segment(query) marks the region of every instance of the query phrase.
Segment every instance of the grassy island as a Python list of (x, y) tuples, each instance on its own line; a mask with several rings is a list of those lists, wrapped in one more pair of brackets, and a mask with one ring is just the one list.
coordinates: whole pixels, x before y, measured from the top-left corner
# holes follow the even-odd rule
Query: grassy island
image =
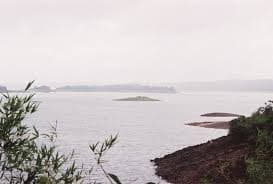
[(118, 99), (113, 100), (115, 101), (160, 101), (160, 100), (147, 97), (143, 96), (138, 96), (137, 97), (133, 97)]

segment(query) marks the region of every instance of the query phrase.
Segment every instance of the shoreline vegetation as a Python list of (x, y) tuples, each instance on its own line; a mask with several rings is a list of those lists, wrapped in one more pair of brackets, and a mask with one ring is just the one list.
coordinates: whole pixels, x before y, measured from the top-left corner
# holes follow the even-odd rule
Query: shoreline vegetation
[(151, 97), (140, 96), (136, 96), (138, 97), (132, 97), (119, 99), (115, 99), (112, 101), (159, 101), (161, 100), (150, 98)]

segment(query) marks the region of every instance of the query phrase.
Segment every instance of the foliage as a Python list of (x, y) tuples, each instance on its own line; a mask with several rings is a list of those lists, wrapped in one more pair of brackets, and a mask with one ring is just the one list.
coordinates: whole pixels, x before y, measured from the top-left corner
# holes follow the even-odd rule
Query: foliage
[(233, 136), (234, 139), (239, 139), (240, 142), (242, 140), (240, 139), (245, 139), (250, 137), (250, 136), (255, 134), (255, 129), (253, 125), (253, 123), (248, 123), (250, 122), (250, 118), (242, 117), (239, 118), (231, 121), (230, 125), (229, 134)]
[[(56, 127), (52, 126), (52, 132), (48, 134), (41, 134), (35, 126), (29, 127), (24, 121), (25, 118), (37, 111), (39, 105), (37, 101), (33, 101), (34, 94), (27, 95), (23, 97), (16, 95), (11, 96), (8, 94), (3, 94), (0, 103), (0, 181), (8, 183), (22, 183), (26, 184), (33, 183), (45, 183), (45, 177), (47, 181), (46, 183), (69, 183), (81, 181), (81, 173), (76, 166), (75, 161), (70, 162), (73, 156), (73, 152), (67, 155), (61, 154), (56, 150), (56, 146), (54, 144), (56, 137)], [(26, 87), (25, 92), (30, 88), (33, 82), (31, 82)]]
[(256, 145), (256, 157), (260, 159), (272, 159), (273, 161), (273, 132), (269, 130), (263, 130), (257, 129), (258, 133)]
[(250, 158), (246, 160), (247, 168), (248, 182), (246, 183), (253, 184), (272, 184), (273, 182), (273, 161), (268, 160), (264, 160), (252, 158)]
[(273, 136), (272, 131), (266, 130), (262, 130), (258, 129), (257, 140), (256, 144), (255, 157), (250, 158), (246, 160), (247, 167), (247, 171), (249, 183), (258, 184), (272, 184), (273, 182)]
[(111, 184), (121, 184), (121, 182), (117, 176), (111, 173), (108, 173), (103, 166), (104, 160), (102, 160), (103, 156), (105, 155), (107, 151), (113, 147), (117, 140), (118, 135), (115, 136), (111, 136), (103, 141), (104, 142), (98, 142), (95, 144), (89, 145), (90, 150), (92, 151), (95, 157), (97, 164), (101, 169), (108, 180)]
[(264, 107), (261, 107), (254, 113), (249, 117), (241, 117), (232, 121), (231, 124), (230, 130), (230, 134), (237, 136), (235, 135), (250, 137), (257, 136), (257, 129), (266, 129), (272, 132), (273, 130), (273, 101), (268, 101), (270, 102), (266, 103)]
[(212, 184), (213, 183), (210, 178), (206, 177), (204, 177), (200, 180), (200, 184)]
[(269, 184), (273, 183), (273, 102), (270, 101), (264, 105), (266, 106), (260, 108), (254, 113), (249, 117), (241, 117), (237, 119), (232, 121), (229, 134), (233, 137), (238, 141), (247, 140), (251, 145), (253, 142), (254, 152), (252, 155), (249, 155), (245, 162), (246, 164), (247, 183), (254, 184)]

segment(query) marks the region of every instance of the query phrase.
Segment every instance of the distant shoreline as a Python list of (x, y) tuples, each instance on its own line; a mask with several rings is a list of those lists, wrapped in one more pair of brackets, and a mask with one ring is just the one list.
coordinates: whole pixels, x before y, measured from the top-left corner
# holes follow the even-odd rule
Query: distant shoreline
[[(35, 92), (33, 93), (40, 92), (46, 93), (55, 92), (107, 92), (128, 93), (159, 93), (172, 94), (177, 93), (176, 89), (174, 87), (164, 86), (151, 86), (147, 85), (131, 84), (123, 84), (119, 85), (84, 85), (66, 86), (58, 87), (54, 89), (49, 86), (38, 86), (31, 89), (30, 88), (30, 92)], [(13, 92), (22, 92), (25, 90), (9, 90), (5, 87), (1, 87), (3, 88), (0, 88), (0, 91)]]

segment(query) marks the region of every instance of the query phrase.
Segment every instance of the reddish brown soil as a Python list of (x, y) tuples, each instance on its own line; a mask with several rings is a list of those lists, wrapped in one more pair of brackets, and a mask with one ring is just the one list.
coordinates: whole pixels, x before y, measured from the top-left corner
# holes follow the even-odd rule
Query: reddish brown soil
[(156, 174), (171, 183), (178, 184), (200, 184), (204, 178), (208, 178), (212, 180), (214, 184), (233, 184), (237, 180), (245, 177), (245, 169), (244, 160), (245, 156), (252, 153), (252, 148), (250, 144), (243, 141), (235, 142), (231, 136), (226, 136), (208, 142), (203, 144), (186, 148), (171, 154), (167, 155), (162, 158), (158, 158), (154, 160), (155, 165), (157, 166), (156, 170)]
[(215, 122), (197, 122), (185, 124), (188, 125), (202, 127), (207, 128), (222, 129), (229, 129), (230, 125), (230, 122), (224, 121), (219, 121)]

